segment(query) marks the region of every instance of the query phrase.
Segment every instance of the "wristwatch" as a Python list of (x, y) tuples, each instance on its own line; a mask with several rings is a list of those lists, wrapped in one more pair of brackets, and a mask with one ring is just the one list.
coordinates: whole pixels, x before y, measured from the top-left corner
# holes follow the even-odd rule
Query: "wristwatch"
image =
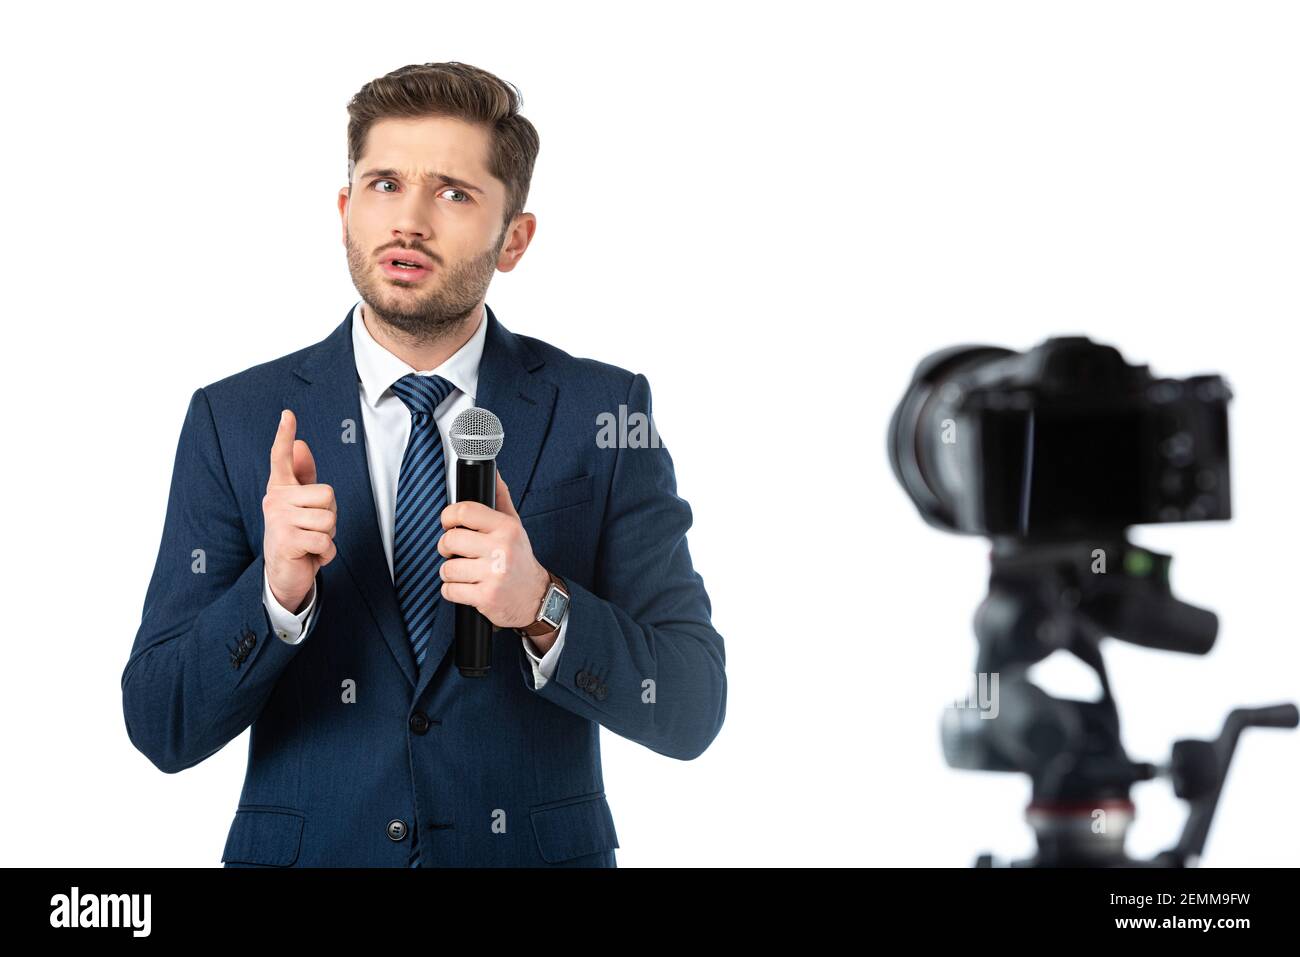
[(563, 579), (548, 570), (550, 583), (546, 592), (542, 599), (536, 619), (527, 626), (515, 629), (518, 634), (531, 638), (539, 637), (559, 628), (568, 607), (570, 599), (570, 593)]

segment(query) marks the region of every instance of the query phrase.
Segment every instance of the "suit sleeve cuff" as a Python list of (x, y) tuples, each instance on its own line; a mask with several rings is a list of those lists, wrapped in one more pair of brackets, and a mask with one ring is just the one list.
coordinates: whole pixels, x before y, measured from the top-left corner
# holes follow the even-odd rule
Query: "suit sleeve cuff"
[(539, 689), (551, 678), (555, 671), (562, 649), (570, 618), (569, 609), (563, 617), (556, 639), (544, 656), (539, 657), (536, 648), (531, 639), (525, 636), (521, 636), (525, 652), (529, 659), (533, 671), (535, 688)]
[(275, 597), (269, 585), (269, 576), (264, 567), (264, 577), (263, 602), (273, 629), (279, 638), (289, 644), (296, 645), (304, 639), (308, 631), (307, 622), (310, 615), (314, 612), (316, 604), (317, 584), (313, 581), (307, 604), (299, 613), (295, 614), (283, 607)]

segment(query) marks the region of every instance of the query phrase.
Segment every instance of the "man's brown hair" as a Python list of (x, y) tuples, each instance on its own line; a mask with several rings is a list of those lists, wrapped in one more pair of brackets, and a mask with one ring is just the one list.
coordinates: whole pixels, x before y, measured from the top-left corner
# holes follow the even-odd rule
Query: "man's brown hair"
[(488, 163), (489, 172), (507, 186), (505, 224), (523, 210), (539, 145), (539, 135), (530, 121), (518, 113), (523, 101), (517, 87), (480, 68), (454, 61), (450, 62), (407, 65), (365, 84), (348, 103), (348, 180), (351, 185), (357, 160), (363, 153), (369, 128), (378, 120), (392, 118), (451, 117), (486, 126), (491, 134)]

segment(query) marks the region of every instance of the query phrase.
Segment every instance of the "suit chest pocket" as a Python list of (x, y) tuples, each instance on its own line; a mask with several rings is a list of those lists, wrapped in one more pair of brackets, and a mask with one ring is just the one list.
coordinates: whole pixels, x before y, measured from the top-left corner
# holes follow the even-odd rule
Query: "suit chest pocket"
[(523, 519), (590, 502), (593, 497), (593, 476), (589, 473), (543, 487), (530, 489), (526, 494), (519, 512), (520, 518)]

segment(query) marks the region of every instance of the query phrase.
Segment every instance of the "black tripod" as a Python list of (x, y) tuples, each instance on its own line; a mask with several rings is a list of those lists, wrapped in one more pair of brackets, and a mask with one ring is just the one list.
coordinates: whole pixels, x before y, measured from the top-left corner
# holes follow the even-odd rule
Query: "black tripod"
[[(989, 594), (977, 610), (974, 626), (979, 645), (977, 673), (996, 677), (997, 707), (993, 718), (974, 709), (948, 709), (943, 726), (944, 755), (951, 767), (1027, 773), (1034, 786), (1026, 817), (1037, 835), (1038, 853), (1009, 866), (1185, 867), (1195, 865), (1203, 849), (1238, 737), (1246, 726), (1297, 727), (1300, 715), (1294, 704), (1231, 711), (1217, 740), (1179, 740), (1165, 766), (1129, 760), (1121, 744), (1117, 708), (1112, 698), (1099, 645), (1106, 635), (1152, 648), (1195, 654), (1208, 653), (1217, 636), (1217, 615), (1173, 598), (1168, 581), (1169, 556), (1131, 545), (1122, 531), (1095, 540), (1035, 541), (993, 538)], [(1162, 774), (1170, 776), (1176, 795), (1189, 802), (1189, 817), (1177, 845), (1146, 861), (1129, 858), (1123, 844), (1134, 810), (1129, 787)], [(1103, 693), (1097, 701), (1065, 700), (1048, 695), (1026, 679), (1027, 668), (1059, 649), (1069, 651), (1096, 671)], [(993, 866), (992, 856), (984, 854), (975, 866)]]

